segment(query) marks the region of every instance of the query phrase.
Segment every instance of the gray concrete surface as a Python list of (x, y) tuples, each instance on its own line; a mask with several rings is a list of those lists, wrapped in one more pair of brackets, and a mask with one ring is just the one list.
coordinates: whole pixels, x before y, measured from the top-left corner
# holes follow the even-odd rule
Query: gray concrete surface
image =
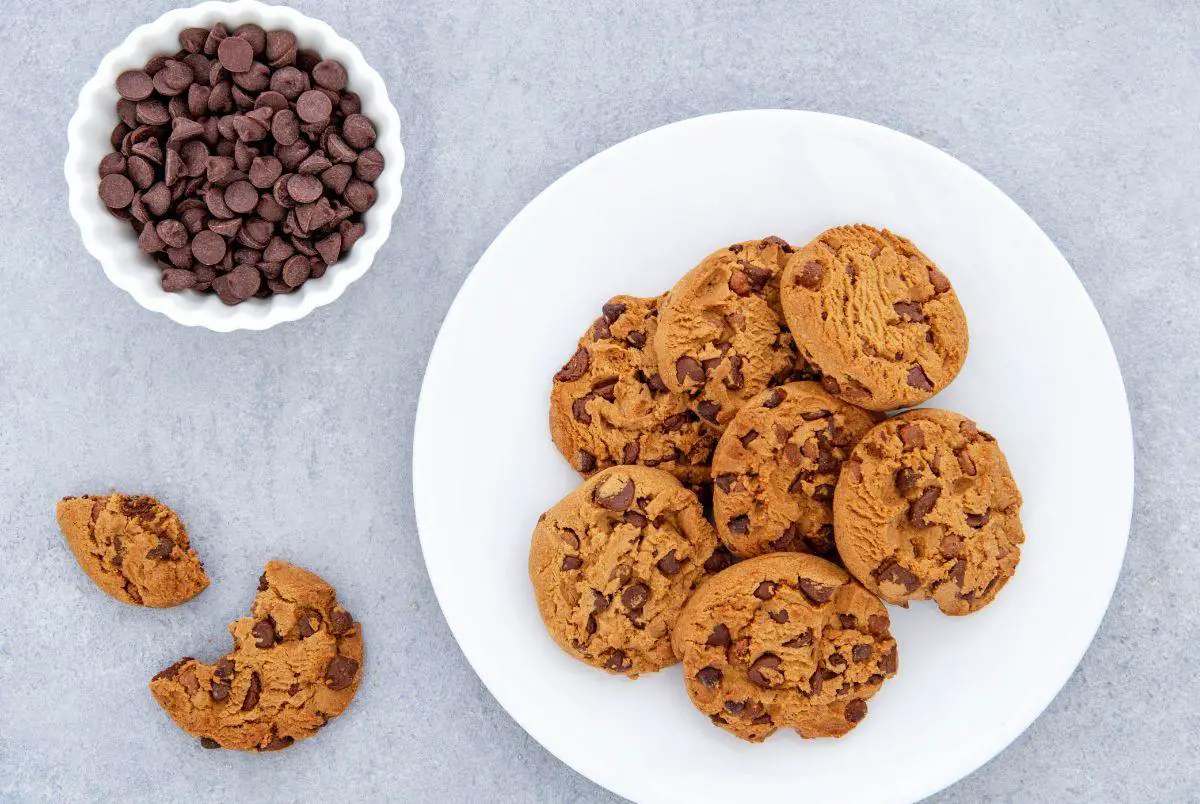
[[(84, 250), (67, 212), (61, 169), (75, 94), (108, 48), (174, 3), (27, 3), (0, 1), (2, 160), (0, 183), (0, 799), (7, 801), (450, 801), (608, 802), (615, 798), (561, 764), (523, 733), (481, 686), (446, 628), (423, 569), (412, 512), (410, 450), (416, 398), (426, 359), (445, 311), (470, 267), (507, 221), (548, 183), (581, 160), (644, 129), (702, 113), (749, 107), (803, 107), (866, 118), (914, 134), (957, 156), (997, 183), (1038, 221), (1073, 264), (1109, 327), (1126, 378), (1136, 433), (1138, 490), (1128, 558), (1111, 610), (1080, 669), (1044, 715), (998, 759), (933, 799), (938, 802), (1200, 801), (1200, 624), (1196, 415), (1200, 208), (1200, 6), (1190, 2), (1069, 0), (1054, 2), (616, 2), (296, 2), (355, 41), (388, 83), (403, 120), (410, 158), (398, 226), (371, 273), (335, 304), (292, 326), (226, 336), (181, 327), (143, 310), (111, 284)], [(370, 630), (367, 678), (352, 711), (316, 739), (273, 757), (204, 752), (182, 738), (146, 693), (145, 678), (165, 663), (189, 652), (212, 656), (227, 643), (222, 625), (244, 611), (263, 562), (278, 554), (325, 574)], [(77, 570), (52, 521), (55, 498), (113, 486), (155, 493), (180, 510), (200, 545), (215, 584), (192, 604), (157, 614), (111, 603)]]

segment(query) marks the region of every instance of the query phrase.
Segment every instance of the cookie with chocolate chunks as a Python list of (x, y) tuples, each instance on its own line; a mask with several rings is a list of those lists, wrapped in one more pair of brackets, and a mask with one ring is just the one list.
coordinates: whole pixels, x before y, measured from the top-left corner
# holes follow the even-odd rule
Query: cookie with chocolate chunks
[(364, 649), (361, 625), (339, 604), (334, 589), (315, 574), (281, 561), (268, 562), (249, 616), (231, 623), (234, 649), (212, 665), (187, 657), (164, 669), (150, 681), (150, 690), (159, 704), (185, 732), (199, 739), (203, 747), (255, 751), (276, 751), (315, 734), (328, 720), (343, 713), (354, 697), (361, 679)]
[(715, 724), (745, 741), (761, 742), (780, 728), (792, 728), (805, 738), (840, 737), (855, 727), (867, 715), (867, 702), (898, 669), (897, 644), (890, 634), (888, 613), (881, 602), (836, 565), (815, 556), (797, 553), (777, 553), (750, 558), (706, 580), (684, 607), (672, 635), (674, 649), (682, 663), (686, 688), (693, 704)]
[(688, 395), (696, 415), (720, 432), (746, 401), (768, 387), (795, 379), (812, 379), (805, 364), (799, 361), (790, 332), (786, 329), (779, 301), (780, 277), (793, 248), (776, 236), (735, 244), (711, 254), (673, 286), (661, 308), (654, 346), (664, 383), (671, 391)]
[(696, 497), (666, 471), (640, 466), (616, 466), (597, 473), (540, 517), (532, 536), (528, 567), (539, 611), (550, 635), (566, 653), (590, 665), (633, 678), (675, 663), (669, 636), (679, 612), (698, 581), (715, 565), (725, 566), (729, 557), (716, 555), (717, 539)]
[(841, 465), (860, 438), (880, 417), (827, 394), (817, 382), (792, 382), (760, 393), (741, 408), (722, 436), (713, 458), (713, 489), (715, 525), (721, 541), (742, 557), (775, 551), (800, 551), (837, 560), (834, 544), (832, 502)]
[(1016, 571), (1024, 538), (1020, 515), (1022, 499), (1005, 457), (995, 439), (964, 416), (944, 410), (920, 409), (903, 413), (880, 424), (864, 436), (844, 464), (834, 498), (834, 520), (837, 549), (845, 565), (857, 579), (888, 602), (906, 607), (913, 600), (933, 599), (945, 614), (966, 615), (990, 603)]
[(828, 229), (791, 257), (784, 274), (780, 292), (786, 321), (803, 355), (822, 375), (826, 391), (869, 410), (884, 411), (919, 404), (945, 388), (961, 370), (969, 346), (966, 318), (951, 283), (938, 267), (908, 240), (888, 231), (860, 224)]
[(600, 314), (580, 338), (570, 359), (554, 376), (550, 400), (550, 430), (557, 447), (573, 468), (585, 475), (618, 464), (636, 464), (664, 469), (684, 482), (699, 483), (708, 480), (710, 460), (717, 434), (691, 411), (688, 396), (670, 390), (663, 382), (652, 344), (658, 325), (659, 306), (663, 298), (616, 296), (603, 305)]
[(57, 505), (57, 521), (70, 549), (85, 572), (105, 593), (125, 603), (156, 608), (176, 606), (191, 599), (208, 587), (209, 580), (195, 551), (191, 546), (186, 529), (175, 512), (150, 496), (115, 494), (65, 497)]

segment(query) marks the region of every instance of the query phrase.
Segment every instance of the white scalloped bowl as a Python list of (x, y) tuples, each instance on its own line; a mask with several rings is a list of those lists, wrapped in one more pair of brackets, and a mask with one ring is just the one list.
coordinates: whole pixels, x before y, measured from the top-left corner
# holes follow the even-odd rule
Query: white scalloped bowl
[[(365, 274), (390, 233), (392, 219), (401, 201), (401, 178), (405, 157), (400, 137), (400, 120), (379, 74), (369, 66), (356, 46), (336, 34), (329, 25), (283, 6), (272, 6), (251, 0), (231, 2), (205, 2), (193, 7), (171, 11), (133, 31), (124, 42), (103, 58), (96, 73), (82, 88), (77, 109), (68, 126), (68, 152), (64, 169), (69, 191), (69, 206), (88, 251), (99, 261), (109, 279), (147, 309), (158, 312), (183, 325), (205, 327), (214, 331), (263, 330), (285, 321), (294, 321), (339, 298), (350, 284)], [(250, 22), (268, 29), (288, 29), (296, 35), (298, 48), (311, 49), (342, 63), (349, 75), (348, 89), (361, 97), (363, 114), (372, 120), (377, 130), (376, 148), (384, 155), (385, 168), (375, 184), (378, 200), (362, 217), (366, 231), (349, 252), (319, 279), (308, 281), (292, 293), (248, 300), (235, 306), (224, 305), (216, 295), (195, 292), (167, 293), (161, 289), (159, 268), (139, 249), (136, 234), (127, 222), (112, 217), (98, 197), (98, 162), (111, 150), (110, 133), (117, 123), (115, 78), (126, 69), (140, 69), (152, 55), (178, 51), (178, 32), (189, 27), (208, 27), (221, 21), (231, 28)]]

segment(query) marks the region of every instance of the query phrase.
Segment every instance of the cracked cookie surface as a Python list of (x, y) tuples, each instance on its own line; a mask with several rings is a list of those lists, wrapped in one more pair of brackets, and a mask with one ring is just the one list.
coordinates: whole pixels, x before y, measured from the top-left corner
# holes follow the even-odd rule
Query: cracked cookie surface
[(723, 434), (713, 457), (713, 506), (718, 537), (738, 555), (751, 556), (774, 551), (796, 551), (819, 555), (837, 561), (833, 533), (832, 500), (841, 466), (861, 436), (879, 420), (876, 415), (829, 395), (817, 382), (795, 382), (764, 391), (744, 404)]
[(946, 614), (968, 614), (989, 604), (1016, 570), (1024, 537), (1020, 516), (1022, 499), (1005, 458), (994, 438), (981, 430), (969, 418), (947, 411), (920, 408), (884, 421), (862, 438), (844, 467), (834, 497), (835, 540), (843, 562), (859, 581), (890, 603), (906, 606), (910, 600), (933, 599)]
[(780, 278), (793, 249), (779, 237), (768, 237), (762, 240), (735, 244), (711, 254), (674, 285), (661, 309), (654, 345), (664, 383), (672, 390), (689, 395), (694, 413), (721, 431), (745, 402), (769, 386), (795, 379), (810, 379), (815, 376), (797, 355), (792, 336), (785, 326), (779, 298)]
[(687, 395), (669, 389), (662, 380), (653, 346), (662, 298), (615, 297), (604, 304), (600, 315), (579, 340), (576, 351), (554, 378), (550, 401), (550, 429), (555, 444), (574, 469), (585, 475), (618, 464), (637, 464), (664, 469), (685, 482), (703, 482), (709, 478), (709, 461), (718, 436), (691, 411)]
[(815, 556), (797, 553), (775, 553), (746, 560), (706, 580), (687, 603), (674, 630), (673, 645), (682, 662), (686, 687), (693, 704), (718, 726), (747, 741), (760, 742), (780, 728), (793, 728), (804, 738), (844, 736), (867, 715), (867, 702), (897, 670), (898, 656), (885, 606), (839, 567)]
[(968, 350), (968, 331), (965, 316), (954, 290), (946, 276), (908, 240), (891, 232), (860, 224), (828, 229), (791, 257), (784, 272), (780, 292), (784, 314), (800, 351), (822, 374), (826, 390), (860, 407), (880, 411), (920, 404), (947, 386), (960, 371)]
[(550, 635), (565, 652), (587, 664), (630, 677), (660, 669), (676, 662), (670, 643), (670, 631), (686, 600), (704, 573), (726, 567), (730, 558), (720, 550), (711, 525), (704, 518), (697, 498), (666, 471), (639, 466), (617, 466), (599, 472), (541, 516), (532, 536), (528, 567), (540, 614)]
[(57, 521), (69, 546), (83, 570), (107, 594), (126, 603), (158, 608), (175, 606), (193, 598), (208, 586), (209, 580), (195, 551), (191, 547), (186, 529), (175, 512), (152, 497), (137, 495), (111, 494), (66, 497), (57, 504)]
[(328, 720), (341, 714), (352, 700), (360, 683), (364, 649), (361, 625), (338, 603), (334, 589), (316, 575), (284, 562), (271, 560), (262, 576), (250, 615), (229, 625), (234, 641), (233, 650), (211, 666), (188, 656), (162, 671), (149, 683), (153, 696), (180, 728), (200, 740), (204, 747), (256, 751), (279, 750), (316, 733)]

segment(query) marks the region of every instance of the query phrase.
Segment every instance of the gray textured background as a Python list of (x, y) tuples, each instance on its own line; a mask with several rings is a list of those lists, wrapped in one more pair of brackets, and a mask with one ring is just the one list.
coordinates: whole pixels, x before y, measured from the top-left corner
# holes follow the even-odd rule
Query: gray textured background
[[(83, 248), (67, 212), (61, 168), (75, 92), (132, 27), (172, 7), (170, 3), (0, 3), (0, 104), (4, 140), (0, 203), (0, 797), (6, 800), (210, 800), (613, 801), (613, 797), (561, 764), (524, 734), (494, 702), (465, 662), (441, 617), (422, 565), (411, 507), (411, 430), (422, 371), (443, 314), (473, 263), (508, 220), (543, 187), (582, 159), (647, 128), (706, 112), (752, 107), (810, 108), (865, 118), (916, 135), (952, 153), (997, 183), (1039, 222), (1075, 267), (1109, 328), (1127, 383), (1136, 434), (1138, 490), (1128, 558), (1111, 610), (1078, 672), (1048, 710), (1011, 748), (936, 802), (1200, 801), (1200, 705), (1197, 444), (1191, 430), (1196, 412), (1200, 141), (1200, 7), (1191, 2), (764, 2), (297, 2), (356, 42), (385, 79), (403, 120), (410, 158), (398, 226), (370, 273), (333, 306), (268, 332), (221, 335), (185, 328), (143, 310), (108, 281)], [(351, 711), (315, 739), (271, 757), (201, 751), (172, 726), (144, 689), (147, 676), (180, 655), (214, 656), (228, 644), (223, 625), (245, 611), (264, 561), (283, 556), (325, 575), (366, 625), (369, 643), (365, 682)], [(53, 525), (56, 498), (111, 487), (154, 493), (182, 512), (215, 583), (194, 603), (159, 614), (118, 605), (101, 595), (78, 570)]]

